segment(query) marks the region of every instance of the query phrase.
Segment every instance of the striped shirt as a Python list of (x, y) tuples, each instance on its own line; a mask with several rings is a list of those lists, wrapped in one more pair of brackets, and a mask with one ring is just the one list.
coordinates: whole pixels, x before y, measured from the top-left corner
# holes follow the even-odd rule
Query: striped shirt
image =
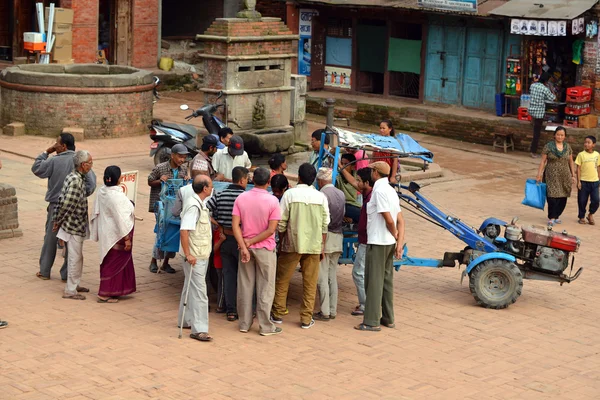
[(232, 214), (235, 201), (240, 194), (244, 193), (245, 189), (241, 186), (237, 184), (231, 184), (224, 190), (213, 195), (207, 203), (207, 206), (214, 218), (220, 226), (231, 229), (232, 225)]

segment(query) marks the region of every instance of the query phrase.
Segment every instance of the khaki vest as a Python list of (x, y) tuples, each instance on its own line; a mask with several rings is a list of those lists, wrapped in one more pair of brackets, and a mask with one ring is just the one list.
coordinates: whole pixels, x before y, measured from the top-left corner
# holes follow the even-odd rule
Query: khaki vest
[(181, 216), (186, 214), (193, 207), (198, 208), (199, 212), (199, 217), (194, 231), (189, 231), (189, 245), (191, 254), (198, 259), (209, 259), (212, 248), (212, 233), (209, 210), (196, 194), (185, 200)]

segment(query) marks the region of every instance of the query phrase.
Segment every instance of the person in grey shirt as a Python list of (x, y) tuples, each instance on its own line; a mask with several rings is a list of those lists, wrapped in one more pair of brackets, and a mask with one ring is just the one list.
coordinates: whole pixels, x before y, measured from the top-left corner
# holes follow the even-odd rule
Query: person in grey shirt
[[(51, 270), (55, 260), (58, 241), (57, 236), (57, 232), (53, 232), (53, 217), (66, 176), (73, 171), (74, 167), (73, 157), (75, 152), (75, 139), (71, 134), (63, 133), (57, 138), (56, 143), (38, 156), (35, 160), (31, 170), (38, 177), (43, 179), (47, 178), (48, 182), (45, 200), (49, 203), (47, 209), (47, 218), (45, 228), (45, 234), (39, 262), (40, 270), (35, 275), (42, 280), (50, 279)], [(93, 193), (96, 187), (96, 177), (93, 171), (90, 171), (85, 178), (86, 195), (89, 196)], [(67, 276), (67, 257), (65, 253), (64, 261), (60, 271), (61, 279), (66, 282)], [(55, 156), (49, 157), (53, 152), (57, 152)]]

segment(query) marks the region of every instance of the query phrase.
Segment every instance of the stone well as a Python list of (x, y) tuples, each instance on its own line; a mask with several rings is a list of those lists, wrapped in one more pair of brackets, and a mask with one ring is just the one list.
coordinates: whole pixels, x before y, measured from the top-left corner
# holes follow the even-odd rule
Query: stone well
[(30, 135), (53, 136), (59, 135), (64, 127), (84, 128), (85, 138), (104, 138), (129, 136), (147, 133), (147, 127), (152, 118), (153, 94), (153, 77), (151, 72), (125, 66), (114, 66), (91, 64), (60, 65), (56, 64), (30, 64), (11, 67), (0, 72), (0, 127), (13, 122), (21, 122), (25, 124), (26, 133)]

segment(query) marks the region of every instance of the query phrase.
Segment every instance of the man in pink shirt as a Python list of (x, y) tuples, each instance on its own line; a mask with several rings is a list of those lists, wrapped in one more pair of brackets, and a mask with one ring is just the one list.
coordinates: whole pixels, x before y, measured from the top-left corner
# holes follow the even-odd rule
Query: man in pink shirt
[(238, 273), (237, 294), (237, 309), (239, 317), (239, 328), (241, 332), (246, 333), (250, 330), (253, 320), (253, 296), (256, 288), (256, 313), (259, 324), (259, 332), (262, 337), (282, 333), (282, 328), (275, 326), (269, 319), (275, 292), (276, 270), (277, 266), (275, 232), (281, 216), (279, 201), (266, 190), (269, 184), (270, 172), (265, 168), (260, 167), (255, 170), (253, 177), (255, 187), (249, 191), (242, 193), (235, 201), (232, 213), (232, 229), (240, 250), (240, 261)]

